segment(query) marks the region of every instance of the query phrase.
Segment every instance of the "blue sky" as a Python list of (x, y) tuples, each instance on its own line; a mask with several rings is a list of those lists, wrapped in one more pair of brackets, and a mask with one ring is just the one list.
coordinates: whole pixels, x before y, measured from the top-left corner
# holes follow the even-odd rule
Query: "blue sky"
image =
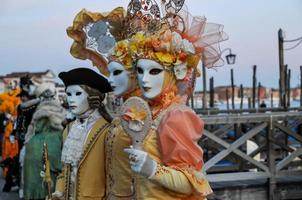
[[(186, 4), (193, 15), (205, 15), (210, 22), (223, 24), (230, 39), (222, 44), (222, 48), (230, 47), (238, 57), (235, 65), (231, 66), (226, 65), (216, 70), (207, 70), (208, 77), (214, 76), (216, 85), (225, 85), (230, 83), (230, 69), (234, 67), (235, 84), (247, 86), (252, 86), (252, 67), (255, 63), (258, 67), (257, 76), (262, 85), (277, 87), (278, 79), (278, 55), (277, 32), (280, 27), (286, 31), (286, 39), (293, 39), (302, 36), (302, 0), (201, 0), (187, 0)], [(0, 75), (16, 71), (43, 71), (49, 68), (56, 73), (78, 67), (91, 67), (91, 62), (78, 60), (72, 57), (69, 52), (72, 41), (66, 34), (66, 28), (71, 25), (74, 17), (82, 8), (96, 12), (109, 11), (118, 6), (127, 6), (128, 0), (113, 0), (109, 1), (101, 0), (7, 0), (1, 0), (0, 5)], [(285, 61), (292, 70), (292, 85), (296, 86), (299, 82), (299, 67), (302, 63), (302, 44), (296, 48), (285, 52)], [(201, 82), (198, 78), (197, 89), (201, 88)], [(288, 48), (295, 43), (291, 43), (284, 46)]]

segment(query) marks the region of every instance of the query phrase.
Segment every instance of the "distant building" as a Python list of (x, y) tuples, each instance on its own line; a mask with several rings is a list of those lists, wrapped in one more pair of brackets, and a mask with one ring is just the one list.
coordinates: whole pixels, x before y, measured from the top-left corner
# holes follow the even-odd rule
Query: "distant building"
[(291, 91), (291, 98), (294, 100), (300, 100), (301, 90), (301, 88), (299, 87), (295, 88), (292, 88)]
[(52, 70), (47, 70), (44, 72), (14, 72), (1, 77), (2, 81), (3, 80), (5, 87), (5, 89), (12, 88), (14, 88), (18, 86), (20, 82), (20, 78), (25, 76), (29, 76), (30, 77), (36, 81), (41, 83), (43, 82), (50, 83), (55, 85), (55, 80), (56, 76)]
[(279, 90), (277, 89), (271, 89), (271, 98), (274, 100), (279, 100)]
[[(232, 87), (230, 86), (219, 86), (214, 88), (214, 93), (217, 94), (219, 100), (224, 101), (228, 100), (227, 99), (227, 91), (228, 93), (228, 98), (231, 99), (232, 95)], [(236, 86), (234, 88), (234, 96), (235, 98), (239, 98), (240, 97), (239, 93), (240, 95), (240, 88)]]
[(13, 72), (9, 74), (3, 75), (5, 76), (0, 76), (0, 93), (4, 92), (5, 91), (10, 88), (14, 88), (18, 86), (19, 86), (20, 80), (21, 77), (28, 76), (33, 80), (38, 83), (47, 83), (52, 84), (55, 86), (56, 90), (56, 94), (58, 98), (62, 103), (65, 98), (66, 94), (65, 93), (65, 89), (64, 85), (59, 84), (55, 82), (55, 80), (56, 76), (52, 70), (47, 70), (43, 72)]

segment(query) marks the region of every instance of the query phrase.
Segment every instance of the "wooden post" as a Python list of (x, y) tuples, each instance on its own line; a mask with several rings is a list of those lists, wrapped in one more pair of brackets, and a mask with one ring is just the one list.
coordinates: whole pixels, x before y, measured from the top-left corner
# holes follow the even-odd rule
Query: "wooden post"
[(268, 199), (271, 200), (276, 200), (276, 196), (275, 192), (276, 188), (276, 180), (275, 176), (276, 172), (275, 155), (274, 146), (274, 138), (273, 133), (274, 129), (273, 125), (273, 121), (271, 121), (269, 125), (266, 130), (267, 130), (267, 140), (266, 138), (267, 146), (267, 159), (268, 165), (271, 175), (268, 182)]
[(255, 103), (256, 95), (256, 81), (257, 83), (256, 75), (256, 71), (257, 67), (255, 64), (253, 67), (253, 86), (252, 101), (252, 108), (255, 108), (255, 104), (256, 102)]
[[(302, 66), (300, 66), (300, 107), (302, 107)], [(299, 129), (298, 127), (299, 131), (299, 132), (302, 136), (302, 125), (299, 125)]]
[(259, 81), (258, 86), (257, 99), (258, 109), (260, 106), (260, 96), (261, 88), (261, 84)]
[(290, 107), (290, 103), (291, 91), (291, 86), (290, 82), (291, 78), (291, 69), (288, 69), (287, 80), (287, 107), (289, 108)]
[(302, 107), (302, 66), (300, 66), (300, 107)]
[(229, 95), (228, 86), (226, 89), (226, 97), (227, 107), (228, 112), (229, 110)]
[(280, 91), (281, 85), (281, 81), (279, 78), (279, 101), (278, 105), (280, 105), (277, 107), (281, 108), (282, 106), (282, 96)]
[(250, 110), (252, 106), (251, 103), (251, 99), (252, 98), (248, 97), (248, 107)]
[(240, 88), (240, 99), (241, 97), (240, 105), (240, 109), (243, 109), (243, 101), (244, 95), (243, 86), (241, 83)]
[(214, 79), (212, 76), (210, 79), (210, 107), (213, 108), (214, 106)]
[(279, 91), (280, 93), (280, 98), (281, 106), (283, 107), (285, 106), (284, 102), (285, 92), (285, 73), (286, 73), (284, 69), (284, 47), (283, 49), (284, 41), (283, 32), (281, 28), (280, 28), (278, 32), (278, 38), (279, 56), (279, 65), (280, 83)]
[(287, 96), (288, 98), (287, 92), (288, 94), (288, 83), (287, 85), (288, 81), (288, 72), (287, 68), (288, 70), (288, 65), (285, 65), (284, 68), (284, 74), (285, 72), (284, 77), (284, 83), (285, 81), (284, 89), (284, 93), (282, 98), (283, 100), (283, 106), (286, 110), (288, 106), (288, 100)]
[(274, 107), (273, 102), (273, 91), (271, 89), (271, 95), (270, 93), (271, 99), (271, 108), (273, 108)]
[(203, 81), (203, 109), (206, 109), (207, 107), (207, 91), (206, 76), (206, 68), (204, 62), (204, 58), (202, 64)]
[(234, 92), (235, 94), (234, 81), (234, 76), (233, 69), (231, 69), (231, 80), (232, 94), (231, 92), (232, 98), (231, 96), (232, 104), (232, 108), (234, 111), (235, 107), (234, 96), (235, 95)]

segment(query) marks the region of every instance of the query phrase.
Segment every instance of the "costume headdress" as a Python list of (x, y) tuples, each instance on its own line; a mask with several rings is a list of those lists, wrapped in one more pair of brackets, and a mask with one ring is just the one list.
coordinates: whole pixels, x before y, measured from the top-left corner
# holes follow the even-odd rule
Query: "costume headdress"
[(97, 67), (103, 75), (108, 75), (107, 64), (110, 56), (117, 42), (121, 41), (125, 38), (125, 34), (124, 24), (126, 20), (126, 11), (122, 7), (118, 7), (108, 13), (95, 13), (87, 11), (84, 9), (77, 14), (75, 18), (72, 26), (67, 29), (67, 33), (74, 41), (71, 47), (70, 53), (76, 58), (86, 60), (84, 59), (88, 59), (92, 61), (93, 65)]
[(221, 59), (221, 53), (219, 43), (227, 39), (227, 35), (223, 31), (223, 26), (218, 24), (208, 23), (206, 17), (191, 16), (186, 7), (183, 0), (161, 0), (161, 18), (158, 14), (159, 6), (154, 1), (146, 0), (132, 0), (128, 7), (128, 14), (133, 20), (129, 22), (131, 28), (130, 32), (135, 34), (131, 35), (129, 39), (129, 48), (132, 60), (136, 60), (143, 58), (154, 60), (161, 64), (165, 69), (173, 72), (177, 81), (178, 93), (184, 97), (190, 94), (194, 89), (195, 77), (200, 75), (199, 71), (197, 68), (199, 61), (202, 60), (203, 64), (208, 68), (220, 66), (224, 63)]
[[(152, 1), (138, 0), (131, 0), (129, 8), (133, 7), (140, 8), (140, 10), (136, 9), (132, 14), (134, 19), (141, 19), (141, 23), (134, 21), (135, 24), (144, 24), (147, 22), (148, 26), (144, 30), (140, 27), (136, 26), (137, 30), (130, 40), (130, 48), (132, 56), (136, 59), (141, 58), (147, 58), (152, 59), (167, 67), (174, 67), (185, 62), (188, 68), (195, 68), (199, 62), (200, 59), (202, 59), (206, 67), (214, 67), (220, 65), (220, 54), (219, 43), (227, 38), (223, 30), (223, 26), (217, 24), (207, 23), (205, 17), (192, 17), (187, 10), (183, 0), (162, 0), (161, 2), (163, 15), (160, 19), (149, 17), (149, 14), (143, 15), (142, 13), (149, 7), (144, 4)], [(156, 7), (152, 3), (148, 3), (152, 6), (149, 8)], [(139, 6), (139, 1), (141, 5)]]
[(83, 10), (77, 15), (74, 21), (73, 26), (68, 28), (67, 32), (70, 37), (75, 40), (71, 48), (71, 53), (74, 57), (82, 59), (90, 59), (99, 69), (104, 75), (108, 75), (107, 65), (109, 61), (113, 60), (119, 62), (127, 69), (132, 69), (134, 61), (140, 58), (148, 58), (156, 61), (163, 65), (166, 69), (173, 71), (177, 80), (181, 81), (189, 78), (194, 74), (199, 75), (197, 68), (199, 61), (202, 60), (204, 65), (209, 68), (222, 65), (221, 54), (219, 46), (220, 42), (227, 39), (226, 35), (223, 31), (223, 26), (218, 24), (208, 23), (205, 17), (191, 16), (187, 10), (183, 0), (161, 0), (161, 9), (158, 5), (155, 0), (131, 0), (126, 11), (120, 7), (113, 10), (109, 13), (94, 13)]

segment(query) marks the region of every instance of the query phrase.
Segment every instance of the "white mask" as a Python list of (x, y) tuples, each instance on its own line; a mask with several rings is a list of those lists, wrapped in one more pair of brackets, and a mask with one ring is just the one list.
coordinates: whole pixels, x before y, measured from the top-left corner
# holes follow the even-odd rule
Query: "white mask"
[(29, 87), (28, 91), (29, 95), (34, 95), (37, 88), (37, 86), (33, 84), (30, 84)]
[(78, 85), (71, 85), (66, 88), (67, 100), (70, 110), (70, 112), (76, 116), (78, 116), (84, 113), (89, 109), (88, 96), (89, 96), (87, 92)]
[(152, 99), (156, 97), (161, 93), (164, 82), (164, 77), (165, 73), (164, 72), (164, 68), (160, 64), (155, 61), (147, 59), (139, 59), (137, 65), (137, 71), (140, 88), (141, 88), (144, 96), (145, 97), (149, 99)]
[(129, 80), (130, 72), (125, 69), (124, 66), (117, 62), (113, 62), (115, 61), (109, 63), (108, 68), (110, 75), (108, 80), (113, 90), (114, 95), (119, 96), (117, 97), (121, 96), (130, 89), (131, 84), (129, 84)]

